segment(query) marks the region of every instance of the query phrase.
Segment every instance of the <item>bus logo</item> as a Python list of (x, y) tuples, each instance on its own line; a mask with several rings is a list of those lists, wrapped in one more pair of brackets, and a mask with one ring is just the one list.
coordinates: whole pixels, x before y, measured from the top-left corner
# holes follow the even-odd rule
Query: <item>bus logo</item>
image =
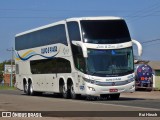
[(55, 52), (57, 52), (57, 46), (53, 46), (51, 47), (41, 48), (41, 54), (45, 54)]

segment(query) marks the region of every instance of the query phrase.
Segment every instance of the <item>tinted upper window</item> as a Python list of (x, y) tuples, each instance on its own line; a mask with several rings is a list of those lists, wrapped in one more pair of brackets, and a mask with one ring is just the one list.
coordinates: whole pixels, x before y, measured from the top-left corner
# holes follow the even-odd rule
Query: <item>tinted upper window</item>
[(44, 29), (40, 30), (30, 33), (19, 36), (15, 38), (15, 49), (17, 50), (21, 50), (31, 48), (37, 47), (45, 45), (60, 43), (68, 45), (67, 44), (67, 40), (66, 36), (65, 25), (63, 24), (59, 25), (58, 25)]
[(101, 44), (109, 44), (125, 42), (131, 41), (131, 40), (127, 26), (124, 20), (82, 20), (81, 23), (82, 30), (82, 34), (84, 39), (84, 42), (90, 43)]
[(70, 40), (75, 40), (80, 41), (81, 40), (80, 36), (80, 32), (78, 22), (67, 22), (68, 31)]

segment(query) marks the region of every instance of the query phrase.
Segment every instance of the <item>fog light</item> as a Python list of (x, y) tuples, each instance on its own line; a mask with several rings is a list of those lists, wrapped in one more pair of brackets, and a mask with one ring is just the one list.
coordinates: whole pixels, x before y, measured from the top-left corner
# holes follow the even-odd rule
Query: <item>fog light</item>
[(94, 91), (96, 90), (92, 87), (89, 87), (88, 85), (89, 90)]
[(130, 89), (133, 89), (135, 86), (136, 85), (132, 85)]

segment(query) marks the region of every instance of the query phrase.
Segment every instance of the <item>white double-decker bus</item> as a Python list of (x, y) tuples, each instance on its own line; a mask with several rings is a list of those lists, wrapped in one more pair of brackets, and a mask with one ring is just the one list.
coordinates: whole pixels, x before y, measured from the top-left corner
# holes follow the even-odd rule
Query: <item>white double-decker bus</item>
[(83, 95), (99, 96), (104, 97), (109, 97), (112, 99), (118, 99), (121, 92), (135, 92), (134, 66), (133, 45), (134, 42), (138, 47), (139, 56), (141, 53), (141, 47), (140, 43), (134, 40), (131, 40), (130, 34), (124, 19), (117, 17), (82, 17), (80, 18), (72, 18), (57, 22), (44, 26), (24, 32), (17, 34), (15, 38), (15, 54), (16, 68), (16, 85), (20, 90), (24, 90), (25, 94), (32, 95), (39, 93), (47, 92), (60, 93), (65, 98), (70, 98), (74, 99)]

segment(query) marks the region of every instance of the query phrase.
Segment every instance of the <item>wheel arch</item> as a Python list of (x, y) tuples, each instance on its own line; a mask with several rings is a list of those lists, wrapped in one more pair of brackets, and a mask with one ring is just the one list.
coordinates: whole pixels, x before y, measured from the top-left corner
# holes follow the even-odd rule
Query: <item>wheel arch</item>
[(24, 77), (23, 80), (23, 84), (24, 86), (27, 82), (28, 84), (28, 81), (26, 77)]
[(71, 85), (73, 84), (75, 92), (78, 93), (79, 92), (77, 86), (78, 88), (76, 81), (74, 81), (74, 78), (70, 77), (68, 77), (67, 82), (67, 86), (70, 90)]
[(32, 80), (32, 78), (28, 78), (28, 84), (33, 83)]
[(59, 80), (59, 85), (65, 84), (65, 79), (62, 77), (60, 77)]
[(73, 83), (73, 79), (72, 78), (68, 78), (67, 81), (67, 86), (72, 86), (70, 85), (75, 83)]

